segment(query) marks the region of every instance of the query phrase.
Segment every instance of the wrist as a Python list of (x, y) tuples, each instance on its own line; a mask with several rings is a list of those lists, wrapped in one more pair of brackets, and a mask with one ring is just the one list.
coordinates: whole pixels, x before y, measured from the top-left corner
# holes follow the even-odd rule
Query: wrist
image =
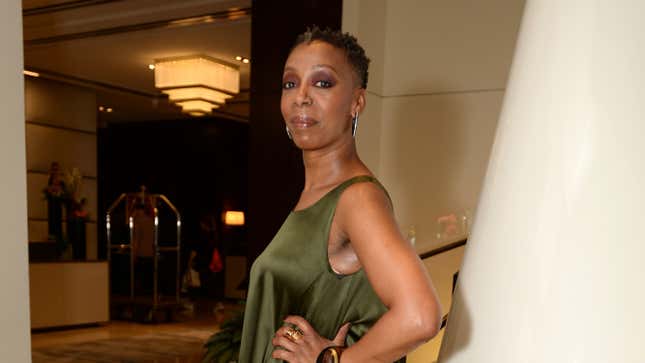
[(317, 358), (316, 363), (340, 363), (340, 359), (342, 354), (346, 347), (336, 346), (331, 346), (322, 350)]

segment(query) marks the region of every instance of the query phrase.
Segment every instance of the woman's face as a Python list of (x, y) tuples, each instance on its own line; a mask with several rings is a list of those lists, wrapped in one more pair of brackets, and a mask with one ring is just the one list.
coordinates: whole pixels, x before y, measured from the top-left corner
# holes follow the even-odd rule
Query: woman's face
[(281, 110), (283, 117), (296, 145), (303, 150), (316, 150), (352, 140), (351, 129), (351, 120), (354, 113), (362, 111), (365, 102), (364, 90), (357, 86), (359, 83), (353, 69), (346, 59), (344, 52), (325, 42), (315, 41), (309, 44), (302, 43), (292, 51), (285, 64), (282, 86)]

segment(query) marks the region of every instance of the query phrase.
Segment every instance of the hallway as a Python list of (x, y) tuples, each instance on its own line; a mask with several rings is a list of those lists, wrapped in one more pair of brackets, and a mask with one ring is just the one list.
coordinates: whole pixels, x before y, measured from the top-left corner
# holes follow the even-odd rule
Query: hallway
[(208, 305), (199, 309), (195, 316), (182, 322), (155, 324), (146, 324), (122, 321), (113, 321), (103, 325), (51, 331), (32, 332), (32, 363), (105, 363), (109, 362), (138, 363), (201, 363), (204, 341), (218, 329), (218, 324), (225, 319), (231, 305), (215, 311)]

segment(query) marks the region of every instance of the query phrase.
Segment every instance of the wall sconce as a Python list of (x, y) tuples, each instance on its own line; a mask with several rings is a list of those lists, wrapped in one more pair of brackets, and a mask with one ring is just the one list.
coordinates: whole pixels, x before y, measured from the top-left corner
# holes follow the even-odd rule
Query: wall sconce
[(245, 223), (245, 219), (244, 212), (242, 211), (225, 211), (224, 214), (223, 218), (224, 220), (224, 224), (228, 226), (243, 226)]

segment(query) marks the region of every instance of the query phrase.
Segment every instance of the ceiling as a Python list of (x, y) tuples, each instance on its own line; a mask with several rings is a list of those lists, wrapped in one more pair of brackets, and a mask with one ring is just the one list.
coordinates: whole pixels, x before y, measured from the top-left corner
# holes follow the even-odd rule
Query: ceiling
[(218, 116), (248, 122), (250, 65), (235, 61), (237, 55), (250, 58), (251, 28), (250, 0), (23, 0), (23, 12), (25, 69), (39, 71), (43, 77), (76, 84), (96, 90), (98, 104), (114, 109), (112, 113), (100, 112), (99, 117), (102, 122), (125, 122), (189, 118), (154, 88), (154, 72), (147, 68), (155, 59), (193, 54), (203, 54), (239, 65), (241, 92), (213, 114)]

